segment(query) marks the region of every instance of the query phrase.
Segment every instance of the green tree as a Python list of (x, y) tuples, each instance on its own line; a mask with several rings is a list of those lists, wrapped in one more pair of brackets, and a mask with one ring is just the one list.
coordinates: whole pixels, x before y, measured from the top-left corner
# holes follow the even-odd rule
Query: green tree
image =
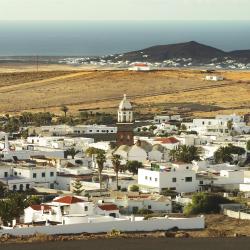
[(233, 120), (229, 120), (227, 123), (227, 127), (230, 132), (233, 128)]
[(69, 109), (66, 105), (62, 105), (64, 106), (61, 106), (60, 110), (64, 113), (64, 117), (66, 118), (67, 117), (67, 113), (69, 110)]
[(117, 155), (113, 154), (112, 157), (112, 163), (114, 171), (116, 174), (116, 183), (117, 191), (119, 186), (118, 183), (118, 176), (121, 166), (121, 159), (120, 155)]
[(77, 155), (80, 151), (75, 149), (73, 146), (72, 148), (70, 148), (65, 151), (66, 157), (69, 155), (72, 157), (73, 160), (76, 154)]
[(11, 225), (13, 218), (14, 220), (14, 217), (12, 213), (13, 209), (13, 206), (9, 200), (0, 200), (0, 216), (4, 226), (8, 226), (9, 222)]
[(0, 182), (0, 198), (6, 197), (5, 196), (7, 192), (7, 187), (4, 183)]
[(99, 153), (105, 153), (105, 151), (104, 150), (92, 147), (88, 147), (90, 148), (87, 148), (85, 152), (87, 156), (92, 157), (92, 155), (97, 155)]
[(182, 161), (180, 162), (190, 163), (194, 160), (200, 160), (199, 154), (200, 154), (199, 150), (200, 149), (194, 146), (181, 145), (176, 149), (171, 150), (170, 153), (170, 157), (172, 161)]
[(214, 159), (216, 163), (219, 163), (232, 162), (233, 158), (232, 154), (241, 155), (245, 154), (245, 149), (240, 147), (229, 144), (228, 146), (224, 147), (220, 147), (214, 154)]
[(99, 151), (97, 154), (96, 159), (98, 170), (99, 177), (100, 189), (102, 188), (102, 173), (104, 166), (105, 161), (106, 163), (106, 159), (105, 152), (103, 151)]
[(139, 190), (139, 186), (135, 185), (132, 185), (129, 190), (132, 192), (138, 192)]
[(133, 175), (138, 174), (138, 170), (139, 168), (143, 168), (143, 164), (141, 162), (135, 161), (128, 161), (126, 164), (126, 169), (131, 173), (133, 173)]
[(32, 196), (28, 196), (26, 199), (26, 202), (25, 206), (27, 207), (33, 205), (37, 205), (41, 204), (41, 201), (39, 197), (35, 195), (30, 195)]
[(246, 147), (249, 152), (250, 150), (250, 140), (247, 141), (247, 146)]
[(83, 186), (81, 183), (82, 182), (78, 179), (76, 179), (73, 184), (73, 193), (77, 195), (79, 195), (84, 191)]
[(181, 124), (180, 130), (181, 128), (182, 131), (186, 131), (187, 129), (186, 125), (185, 124)]
[(222, 204), (232, 203), (232, 201), (227, 199), (222, 196), (217, 194), (205, 193), (201, 192), (201, 193), (194, 194), (192, 198), (192, 202), (187, 205), (184, 209), (184, 214), (189, 215), (191, 215), (203, 213), (209, 214), (210, 213), (218, 213), (220, 212), (220, 208), (219, 205)]
[(227, 147), (220, 147), (214, 154), (214, 159), (216, 163), (220, 163), (231, 162), (233, 159), (230, 152), (228, 151)]
[(18, 118), (14, 117), (9, 117), (7, 121), (3, 128), (5, 132), (9, 133), (18, 132), (20, 128), (20, 123)]

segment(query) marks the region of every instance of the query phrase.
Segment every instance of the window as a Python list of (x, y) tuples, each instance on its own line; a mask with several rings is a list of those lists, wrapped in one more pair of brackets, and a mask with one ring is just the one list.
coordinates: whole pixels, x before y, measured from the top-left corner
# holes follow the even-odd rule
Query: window
[(42, 174), (43, 179), (45, 176), (46, 176), (44, 171)]
[(50, 172), (50, 177), (54, 177), (54, 172)]
[(149, 210), (153, 208), (152, 207), (151, 205), (148, 205), (148, 208)]
[(149, 179), (147, 178), (149, 177), (145, 176), (145, 180)]
[(192, 177), (186, 177), (185, 180), (185, 182), (192, 182)]
[(172, 182), (176, 182), (178, 180), (175, 178), (176, 177), (172, 178)]
[(17, 172), (14, 172), (14, 175), (17, 176)]
[(4, 172), (4, 176), (5, 178), (8, 177), (8, 172)]
[(26, 189), (29, 189), (30, 188), (30, 184), (26, 184)]
[(88, 211), (88, 206), (85, 206), (84, 209), (84, 211)]
[(155, 182), (159, 181), (158, 180), (158, 178), (155, 178)]
[(23, 191), (23, 184), (20, 184), (19, 190), (22, 191)]
[(15, 185), (13, 185), (13, 191), (17, 190), (17, 186)]
[(203, 181), (198, 182), (201, 184), (199, 185), (203, 185)]
[(36, 178), (37, 176), (37, 174), (35, 173), (33, 173), (33, 178)]
[(187, 169), (189, 169), (188, 165), (186, 168)]
[(152, 178), (152, 177), (149, 178), (151, 182)]

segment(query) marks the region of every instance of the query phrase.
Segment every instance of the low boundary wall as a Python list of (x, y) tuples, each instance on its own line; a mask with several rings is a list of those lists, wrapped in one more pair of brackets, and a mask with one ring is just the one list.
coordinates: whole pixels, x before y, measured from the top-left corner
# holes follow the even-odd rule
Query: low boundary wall
[(243, 212), (239, 211), (235, 211), (227, 209), (224, 209), (223, 213), (229, 217), (237, 219), (248, 220), (250, 220), (250, 214), (248, 213)]
[(59, 234), (68, 234), (91, 233), (96, 233), (109, 232), (114, 229), (118, 230), (122, 232), (141, 231), (147, 232), (153, 231), (168, 230), (172, 228), (176, 227), (183, 230), (186, 229), (203, 229), (205, 226), (205, 220), (203, 215), (199, 217), (191, 218), (160, 218), (147, 220), (137, 221), (124, 220), (118, 221), (107, 222), (95, 223), (87, 223), (66, 225), (48, 226), (37, 226), (33, 227), (21, 228), (8, 229), (0, 230), (0, 235), (4, 234), (8, 234), (17, 236), (28, 235), (32, 235), (37, 233), (42, 234), (47, 234), (52, 235)]

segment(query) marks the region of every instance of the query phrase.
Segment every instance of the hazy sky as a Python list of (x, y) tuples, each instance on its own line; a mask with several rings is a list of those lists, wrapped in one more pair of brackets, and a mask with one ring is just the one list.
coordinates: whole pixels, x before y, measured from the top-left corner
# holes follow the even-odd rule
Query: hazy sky
[(158, 19), (173, 20), (225, 20), (250, 20), (250, 0), (0, 0), (0, 20), (70, 20), (89, 19), (94, 20), (99, 19), (110, 20), (114, 19), (131, 20), (139, 19), (146, 20)]

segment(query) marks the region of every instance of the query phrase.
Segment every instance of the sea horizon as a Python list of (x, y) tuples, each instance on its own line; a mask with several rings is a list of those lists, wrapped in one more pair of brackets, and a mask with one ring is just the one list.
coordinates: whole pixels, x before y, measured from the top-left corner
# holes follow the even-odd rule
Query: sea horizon
[(0, 44), (0, 56), (32, 56), (36, 55), (41, 56), (101, 56), (127, 52), (146, 48), (151, 46), (195, 41), (201, 43), (226, 51), (250, 49), (250, 20), (236, 21), (190, 21), (174, 20), (168, 21), (154, 20), (150, 21), (136, 20), (122, 21), (124, 20), (108, 20), (102, 21), (98, 20), (70, 21), (65, 21), (61, 20), (55, 21), (0, 21), (0, 29), (1, 33)]

